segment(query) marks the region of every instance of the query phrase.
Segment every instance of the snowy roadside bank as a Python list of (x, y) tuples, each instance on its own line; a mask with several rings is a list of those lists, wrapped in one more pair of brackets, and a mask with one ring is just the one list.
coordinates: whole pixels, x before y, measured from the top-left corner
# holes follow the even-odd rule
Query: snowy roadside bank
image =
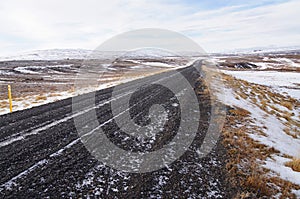
[[(241, 131), (255, 143), (260, 143), (253, 145), (252, 151), (258, 151), (265, 147), (270, 151), (264, 157), (257, 157), (256, 163), (265, 174), (273, 189), (279, 191), (276, 197), (280, 198), (286, 188), (274, 181), (274, 178), (279, 179), (283, 182), (292, 183), (290, 190), (286, 190), (291, 194), (295, 194), (298, 197), (300, 197), (299, 189), (300, 185), (300, 172), (294, 169), (290, 166), (292, 162), (300, 158), (300, 133), (299, 129), (300, 123), (300, 98), (299, 85), (300, 73), (288, 72), (260, 71), (251, 71), (247, 70), (237, 71), (222, 70), (223, 74), (225, 89), (219, 92), (219, 99), (225, 104), (231, 107), (244, 110), (249, 113), (247, 121), (239, 124), (235, 126), (233, 131)], [(243, 167), (241, 164), (237, 167)], [(262, 148), (255, 148), (257, 146)]]

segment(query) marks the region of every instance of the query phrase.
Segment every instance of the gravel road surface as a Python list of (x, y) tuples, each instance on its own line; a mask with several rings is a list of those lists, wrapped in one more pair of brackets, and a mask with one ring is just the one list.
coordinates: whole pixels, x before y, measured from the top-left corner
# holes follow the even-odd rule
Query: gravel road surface
[[(80, 121), (89, 128), (94, 121), (89, 116), (89, 111), (95, 111), (99, 123), (109, 140), (117, 146), (129, 151), (154, 151), (163, 147), (175, 136), (180, 124), (180, 107), (184, 109), (188, 99), (183, 104), (179, 104), (176, 96), (185, 96), (185, 89), (180, 83), (180, 78), (185, 77), (196, 91), (203, 89), (201, 78), (201, 63), (197, 62), (199, 70), (189, 67), (159, 74), (119, 85), (116, 92), (112, 94), (114, 87), (95, 92), (95, 104), (90, 104), (90, 94), (81, 95), (79, 100), (73, 99), (73, 103), (80, 103), (80, 107), (87, 107), (80, 110), (72, 110), (72, 98), (18, 112), (0, 116), (0, 198), (85, 198), (89, 197), (104, 198), (230, 198), (230, 188), (226, 181), (226, 174), (223, 170), (226, 158), (224, 149), (219, 140), (216, 146), (207, 157), (200, 158), (198, 152), (206, 133), (209, 124), (210, 114), (210, 100), (209, 95), (197, 94), (201, 118), (199, 122), (199, 127), (193, 142), (183, 155), (171, 164), (161, 169), (145, 173), (134, 173), (121, 171), (108, 166), (91, 155), (81, 140), (77, 132), (74, 121)], [(161, 104), (167, 111), (167, 115), (159, 115), (167, 117), (161, 132), (155, 135), (155, 139), (141, 140), (136, 137), (127, 135), (118, 126), (115, 120), (123, 115), (114, 115), (111, 109), (111, 104), (113, 100), (120, 102), (126, 95), (131, 95), (129, 106), (127, 110), (135, 123), (146, 127), (149, 123), (149, 108), (155, 104)], [(174, 85), (178, 84), (179, 93), (173, 93), (165, 87), (159, 84), (163, 81)], [(143, 84), (144, 86), (135, 91), (136, 84)]]

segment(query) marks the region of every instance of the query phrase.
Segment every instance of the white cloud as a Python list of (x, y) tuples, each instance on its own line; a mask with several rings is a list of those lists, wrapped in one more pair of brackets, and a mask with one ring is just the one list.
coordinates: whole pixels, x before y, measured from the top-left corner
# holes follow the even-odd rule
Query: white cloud
[(233, 5), (210, 9), (199, 7), (199, 12), (194, 12), (199, 5), (183, 3), (179, 1), (171, 1), (155, 0), (151, 1), (139, 0), (128, 0), (124, 1), (112, 0), (108, 1), (90, 0), (81, 1), (67, 0), (63, 1), (53, 0), (29, 0), (25, 1), (17, 0), (2, 0), (0, 4), (0, 42), (1, 46), (0, 53), (5, 54), (17, 51), (52, 48), (95, 48), (105, 40), (119, 33), (140, 28), (164, 28), (184, 33), (196, 41), (208, 51), (270, 45), (300, 45), (299, 24), (296, 20), (300, 18), (300, 2), (296, 0), (258, 6), (242, 5)]

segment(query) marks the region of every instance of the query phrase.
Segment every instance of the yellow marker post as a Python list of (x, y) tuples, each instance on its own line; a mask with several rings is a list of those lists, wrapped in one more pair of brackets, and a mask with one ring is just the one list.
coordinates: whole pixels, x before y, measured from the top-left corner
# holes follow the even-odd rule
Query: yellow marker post
[(11, 87), (12, 86), (8, 85), (8, 96), (9, 100), (10, 112), (12, 112), (12, 100)]

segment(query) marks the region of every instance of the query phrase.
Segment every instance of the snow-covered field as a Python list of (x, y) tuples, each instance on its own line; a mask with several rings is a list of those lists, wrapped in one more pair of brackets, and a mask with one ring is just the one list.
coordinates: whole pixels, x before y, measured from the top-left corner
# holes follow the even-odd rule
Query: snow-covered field
[(267, 71), (234, 71), (224, 70), (223, 72), (227, 74), (231, 75), (239, 79), (242, 79), (248, 81), (248, 82), (267, 86), (272, 88), (275, 92), (278, 92), (282, 94), (291, 96), (293, 98), (300, 100), (300, 74), (299, 72), (295, 72)]
[(251, 52), (226, 54), (222, 54), (212, 55), (213, 59), (212, 58), (213, 62), (217, 64), (222, 68), (250, 69), (259, 70), (278, 70), (295, 71), (299, 71), (300, 63), (300, 54), (299, 50), (282, 51), (274, 52), (265, 51)]
[[(12, 88), (13, 100), (13, 111), (21, 110), (49, 103), (71, 97), (78, 94), (90, 92), (106, 88), (154, 74), (187, 66), (194, 60), (185, 60), (180, 57), (162, 57), (157, 53), (150, 51), (147, 58), (143, 57), (145, 52), (132, 52), (125, 54), (118, 58), (113, 57), (119, 53), (111, 53), (104, 59), (95, 61), (87, 59), (85, 60), (78, 60), (79, 58), (84, 59), (91, 52), (82, 50), (62, 50), (58, 51), (52, 50), (48, 51), (39, 51), (36, 53), (26, 54), (21, 56), (7, 57), (1, 60), (9, 60), (18, 59), (18, 61), (0, 61), (0, 114), (4, 114), (9, 113), (9, 106), (7, 96), (7, 85), (10, 84)], [(98, 85), (95, 85), (75, 91), (74, 88), (75, 81), (79, 79), (78, 74), (82, 65), (96, 65), (96, 68), (88, 68), (88, 72), (92, 74), (99, 74)], [(105, 52), (97, 56), (105, 56)], [(66, 58), (78, 58), (75, 60), (71, 60)]]

